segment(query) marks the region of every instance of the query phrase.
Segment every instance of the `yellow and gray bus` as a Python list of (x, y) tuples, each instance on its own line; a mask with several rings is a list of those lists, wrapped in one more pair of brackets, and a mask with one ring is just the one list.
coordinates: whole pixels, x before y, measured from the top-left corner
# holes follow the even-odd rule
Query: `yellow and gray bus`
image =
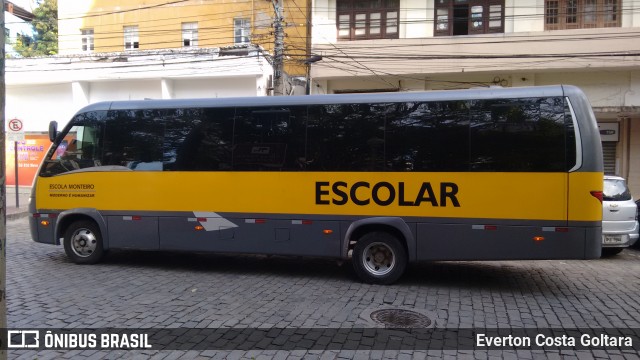
[(589, 259), (600, 257), (603, 174), (601, 143), (595, 118), (585, 95), (575, 86), (556, 86), (374, 94), (209, 99), (120, 101), (91, 104), (78, 112), (60, 133), (53, 121), (49, 130), (53, 143), (35, 179), (30, 207), (31, 234), (36, 242), (63, 245), (68, 257), (76, 263), (96, 263), (108, 249), (128, 249), (287, 255), (351, 259), (356, 273), (364, 282), (391, 283), (399, 279), (409, 262), (437, 260)]

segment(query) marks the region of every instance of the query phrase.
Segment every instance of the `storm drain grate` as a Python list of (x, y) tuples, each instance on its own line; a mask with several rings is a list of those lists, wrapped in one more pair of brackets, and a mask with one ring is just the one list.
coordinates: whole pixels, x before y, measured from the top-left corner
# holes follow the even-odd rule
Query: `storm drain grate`
[(383, 325), (388, 328), (425, 328), (430, 326), (432, 321), (425, 315), (413, 311), (398, 309), (384, 309), (372, 312), (370, 316), (372, 320)]

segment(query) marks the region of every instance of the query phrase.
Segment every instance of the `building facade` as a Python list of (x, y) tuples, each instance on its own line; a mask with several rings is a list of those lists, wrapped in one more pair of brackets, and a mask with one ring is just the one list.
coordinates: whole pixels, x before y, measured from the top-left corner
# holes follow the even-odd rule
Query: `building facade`
[(6, 64), (6, 117), (22, 119), (27, 132), (47, 132), (49, 121), (56, 120), (63, 127), (75, 112), (86, 105), (101, 101), (188, 98), (206, 98), (248, 96), (266, 96), (269, 92), (269, 79), (273, 71), (261, 48), (253, 45), (244, 45), (231, 47), (182, 50), (142, 50), (136, 53), (104, 53), (96, 55), (80, 55), (25, 59), (8, 59)]
[(606, 172), (627, 178), (635, 198), (640, 198), (640, 0), (426, 0), (382, 0), (365, 2), (357, 0), (315, 0), (313, 10), (312, 54), (322, 56), (322, 60), (314, 63), (311, 70), (312, 94), (356, 92), (433, 90), (494, 86), (519, 86), (568, 84), (580, 86), (589, 98), (601, 128)]
[[(308, 51), (309, 9), (308, 0), (282, 0), (278, 2), (267, 1), (205, 0), (141, 0), (137, 1), (99, 0), (90, 1), (58, 0), (59, 18), (59, 54), (97, 53), (127, 51), (134, 52), (142, 50), (209, 48), (251, 44), (259, 45), (269, 53), (274, 53), (276, 14), (280, 15), (280, 24), (284, 29), (284, 71), (291, 76), (305, 76), (306, 70), (303, 60)], [(282, 5), (276, 12), (275, 4)]]
[[(98, 101), (185, 98), (206, 98), (244, 96), (267, 96), (273, 94), (273, 76), (274, 28), (277, 23), (283, 30), (284, 69), (287, 93), (293, 93), (296, 77), (306, 78), (308, 68), (303, 62), (309, 51), (309, 7), (307, 1), (297, 0), (262, 1), (162, 0), (119, 1), (111, 0), (77, 1), (71, 0), (58, 0), (59, 56), (33, 59), (8, 59), (6, 63), (6, 117), (22, 120), (27, 136), (27, 141), (22, 148), (35, 148), (28, 141), (38, 141), (47, 130), (49, 121), (55, 120), (63, 127), (75, 112), (84, 106)], [(31, 158), (32, 154), (19, 154), (21, 159)], [(29, 184), (30, 180), (21, 177), (21, 184)]]

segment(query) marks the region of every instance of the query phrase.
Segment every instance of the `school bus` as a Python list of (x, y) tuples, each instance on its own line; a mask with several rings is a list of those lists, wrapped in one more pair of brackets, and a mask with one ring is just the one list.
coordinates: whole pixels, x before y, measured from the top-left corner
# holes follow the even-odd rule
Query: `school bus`
[(583, 92), (574, 86), (557, 86), (342, 95), (99, 102), (81, 109), (59, 133), (55, 121), (50, 126), (51, 147), (38, 172), (32, 191), (30, 226), (34, 241), (63, 246), (70, 260), (80, 264), (97, 263), (108, 249), (128, 249), (288, 255), (350, 259), (358, 276), (365, 282), (387, 284), (397, 281), (411, 262), (435, 260), (594, 259), (600, 257), (603, 174), (601, 143), (595, 117)]

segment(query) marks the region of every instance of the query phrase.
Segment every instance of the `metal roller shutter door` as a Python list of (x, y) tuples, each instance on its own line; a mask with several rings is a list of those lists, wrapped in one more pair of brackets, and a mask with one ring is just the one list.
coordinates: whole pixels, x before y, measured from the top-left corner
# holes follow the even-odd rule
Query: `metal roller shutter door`
[(604, 170), (605, 175), (616, 175), (616, 150), (617, 142), (603, 142), (602, 145), (603, 150)]

